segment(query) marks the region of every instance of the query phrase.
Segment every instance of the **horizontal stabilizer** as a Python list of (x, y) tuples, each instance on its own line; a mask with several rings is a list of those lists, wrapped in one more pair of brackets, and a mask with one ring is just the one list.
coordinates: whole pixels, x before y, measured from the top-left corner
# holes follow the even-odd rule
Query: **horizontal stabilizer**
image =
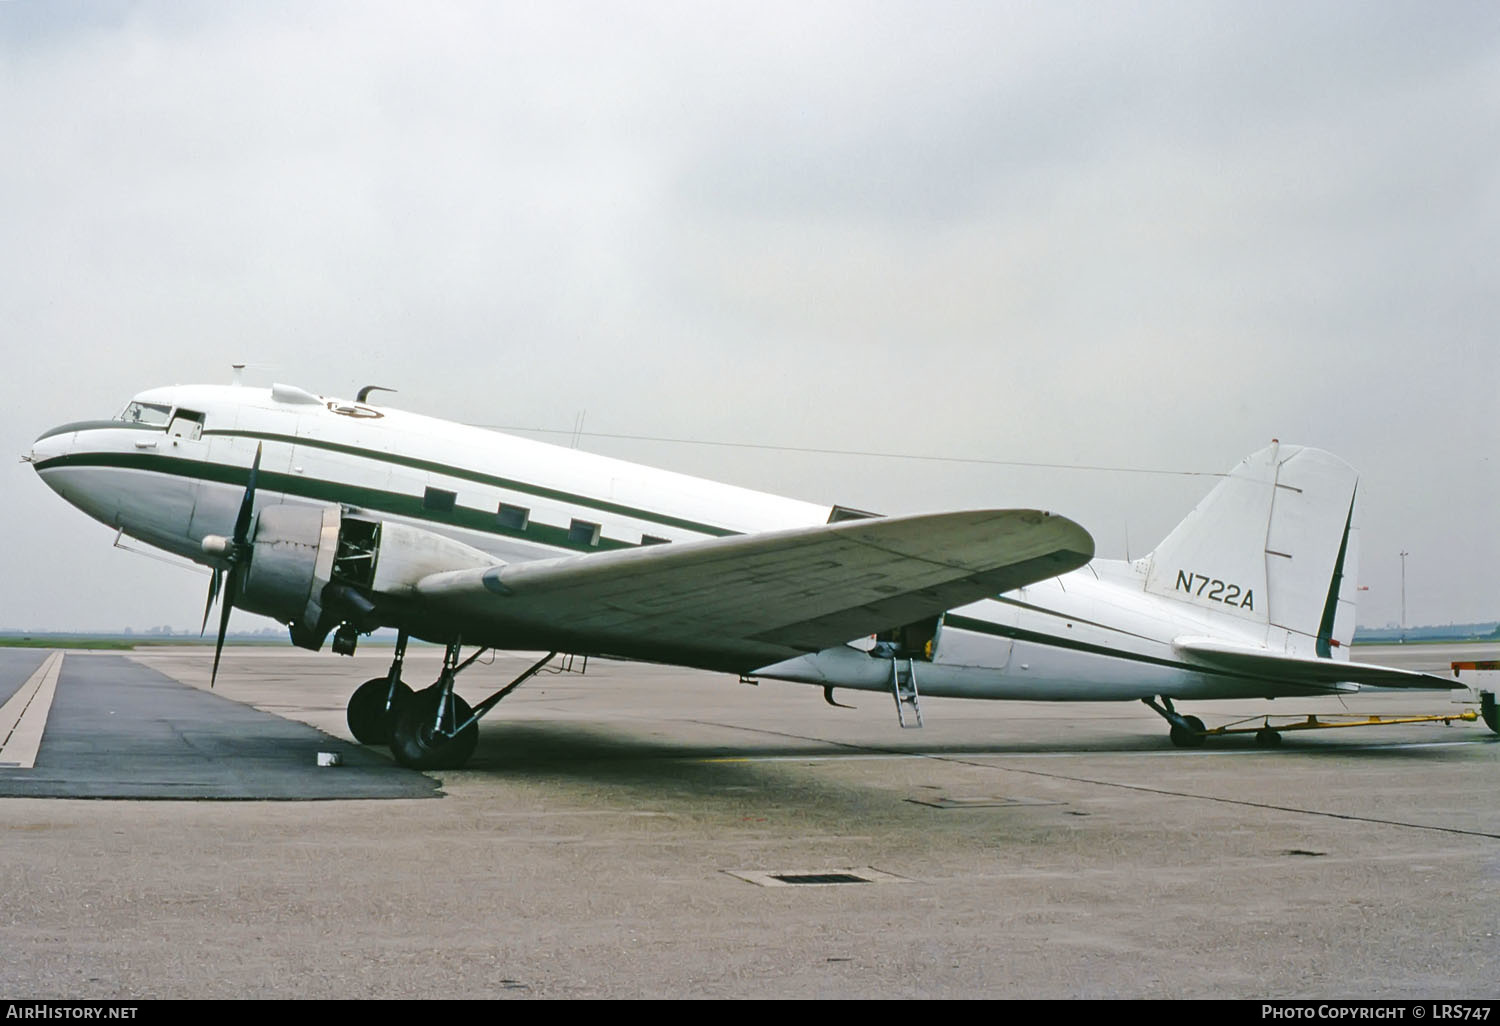
[(1213, 667), (1262, 677), (1267, 681), (1329, 686), (1344, 683), (1381, 687), (1447, 690), (1462, 686), (1452, 678), (1423, 672), (1348, 661), (1290, 655), (1248, 645), (1201, 637), (1181, 637), (1174, 640), (1174, 648), (1181, 654)]

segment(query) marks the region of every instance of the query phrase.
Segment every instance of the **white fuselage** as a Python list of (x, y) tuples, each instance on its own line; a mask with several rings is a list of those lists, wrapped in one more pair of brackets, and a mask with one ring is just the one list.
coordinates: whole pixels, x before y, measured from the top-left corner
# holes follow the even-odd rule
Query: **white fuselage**
[[(317, 397), (297, 390), (181, 385), (142, 393), (136, 401), (174, 411), (166, 430), (117, 421), (67, 425), (39, 437), (30, 456), (47, 485), (95, 519), (161, 548), (204, 562), (203, 537), (230, 534), (257, 446), (262, 450), (256, 507), (280, 503), (337, 504), (446, 535), (509, 563), (659, 542), (674, 542), (821, 524), (829, 520), (832, 507), (789, 499), (387, 408)], [(997, 699), (1122, 700), (1150, 697), (1247, 697), (1289, 693), (1247, 676), (1218, 672), (1188, 663), (1174, 652), (1173, 639), (1186, 635), (1238, 636), (1247, 643), (1264, 642), (1265, 633), (1145, 591), (1146, 563), (1097, 560), (1073, 573), (953, 610), (940, 622), (929, 659), (916, 666), (922, 694)], [(889, 690), (891, 665), (852, 643), (756, 670), (762, 676), (868, 690)], [(183, 410), (202, 415), (201, 421), (175, 415)]]

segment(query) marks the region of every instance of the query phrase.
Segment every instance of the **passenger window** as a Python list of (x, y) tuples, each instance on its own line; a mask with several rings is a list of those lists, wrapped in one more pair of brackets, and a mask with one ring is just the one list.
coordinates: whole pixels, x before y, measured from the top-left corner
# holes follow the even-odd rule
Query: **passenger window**
[(511, 530), (524, 531), (529, 523), (529, 509), (503, 503), (498, 506), (497, 521), (499, 526)]
[(456, 492), (429, 487), (424, 491), (423, 510), (434, 512), (452, 512), (456, 504)]
[(598, 546), (601, 528), (599, 524), (573, 519), (570, 525), (568, 539), (570, 544), (591, 547)]

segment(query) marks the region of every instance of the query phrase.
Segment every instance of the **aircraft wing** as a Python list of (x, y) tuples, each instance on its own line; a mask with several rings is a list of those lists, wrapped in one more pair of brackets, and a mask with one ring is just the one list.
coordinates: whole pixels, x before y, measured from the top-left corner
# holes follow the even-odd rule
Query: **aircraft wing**
[(1394, 688), (1451, 689), (1463, 686), (1452, 678), (1423, 672), (1356, 662), (1290, 655), (1211, 638), (1183, 637), (1174, 640), (1174, 648), (1181, 653), (1218, 668), (1260, 676), (1267, 680), (1328, 686), (1345, 683)]
[(983, 510), (858, 520), (786, 530), (437, 573), (421, 578), (415, 589), (421, 612), (459, 626), (467, 643), (591, 653), (678, 662), (740, 672), (935, 615), (950, 608), (1065, 573), (1085, 564), (1094, 554), (1092, 536), (1070, 519), (1035, 510)]

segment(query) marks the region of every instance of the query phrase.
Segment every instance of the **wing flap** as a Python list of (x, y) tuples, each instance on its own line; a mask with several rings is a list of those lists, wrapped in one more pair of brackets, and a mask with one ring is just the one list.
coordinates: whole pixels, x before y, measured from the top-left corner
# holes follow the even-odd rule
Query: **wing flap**
[(1268, 680), (1320, 685), (1348, 683), (1372, 686), (1426, 689), (1450, 689), (1461, 686), (1451, 678), (1424, 672), (1357, 662), (1291, 655), (1212, 638), (1182, 637), (1174, 640), (1174, 648), (1181, 653), (1216, 667), (1263, 676)]
[(440, 573), (419, 581), (416, 592), (428, 603), (513, 635), (520, 628), (533, 628), (539, 638), (565, 634), (571, 643), (598, 651), (678, 653), (685, 646), (758, 659), (827, 647), (1077, 568), (1093, 556), (1093, 540), (1083, 528), (1065, 518), (1034, 510), (984, 510), (850, 521), (789, 530)]

